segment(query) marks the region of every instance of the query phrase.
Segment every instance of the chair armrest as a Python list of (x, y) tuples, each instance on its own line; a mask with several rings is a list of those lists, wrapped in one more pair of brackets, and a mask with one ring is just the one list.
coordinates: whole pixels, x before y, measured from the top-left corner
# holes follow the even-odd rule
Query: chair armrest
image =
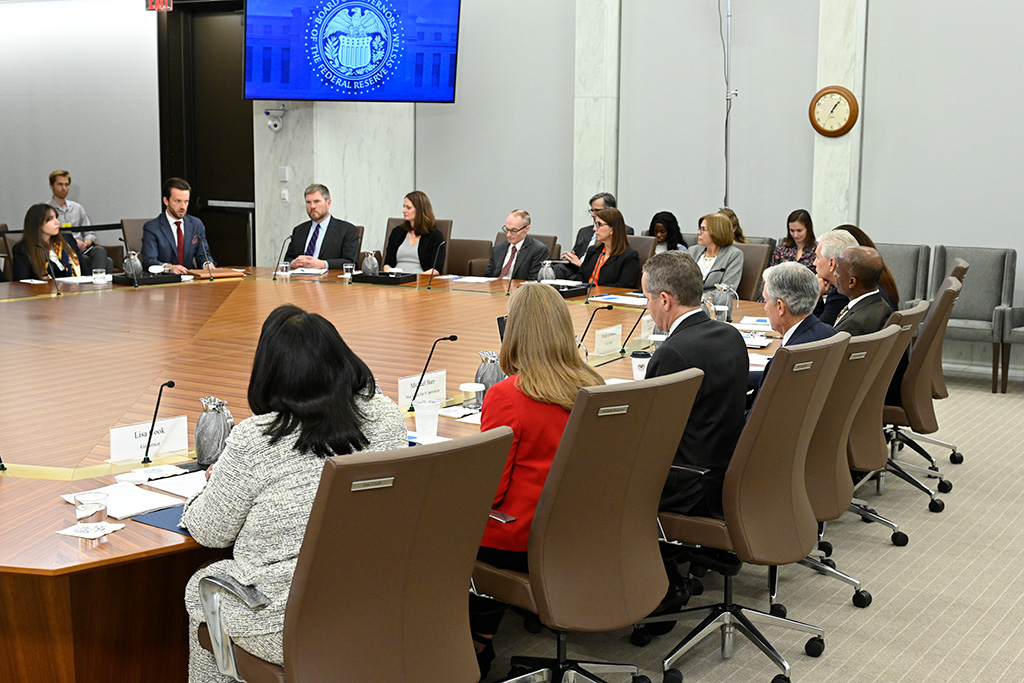
[(212, 648), (219, 671), (237, 681), (244, 681), (238, 674), (230, 635), (225, 632), (221, 614), (221, 593), (227, 593), (235, 597), (247, 607), (255, 611), (262, 609), (269, 604), (268, 598), (252, 586), (245, 586), (232, 577), (224, 574), (202, 577), (198, 583), (200, 600), (210, 637)]
[(503, 524), (514, 522), (518, 519), (517, 518), (509, 514), (492, 509), (489, 514), (489, 518)]
[(469, 260), (467, 269), (469, 276), (483, 276), (485, 272), (489, 261), (489, 257), (484, 257), (482, 258), (474, 258)]
[(1003, 330), (1002, 339), (1003, 343), (1007, 343), (1011, 332), (1015, 328), (1024, 326), (1024, 307), (1011, 307), (1003, 314)]
[(685, 465), (676, 465), (672, 464), (670, 469), (688, 472), (700, 475), (702, 476), (710, 472), (710, 469), (693, 466)]

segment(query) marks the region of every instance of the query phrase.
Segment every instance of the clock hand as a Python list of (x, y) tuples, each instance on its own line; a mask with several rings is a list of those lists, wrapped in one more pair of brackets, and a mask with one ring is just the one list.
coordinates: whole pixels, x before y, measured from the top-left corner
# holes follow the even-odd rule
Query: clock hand
[(839, 101), (837, 101), (830, 111), (830, 115), (834, 112), (837, 107), (839, 103)]

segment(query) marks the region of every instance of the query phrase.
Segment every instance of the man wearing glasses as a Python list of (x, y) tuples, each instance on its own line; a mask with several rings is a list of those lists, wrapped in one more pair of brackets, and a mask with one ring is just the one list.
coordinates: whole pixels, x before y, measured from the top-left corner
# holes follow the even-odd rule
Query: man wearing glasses
[(484, 276), (525, 280), (536, 280), (543, 260), (549, 258), (549, 248), (528, 235), (531, 222), (530, 214), (524, 210), (514, 210), (508, 216), (502, 229), (508, 241), (500, 243), (493, 248)]

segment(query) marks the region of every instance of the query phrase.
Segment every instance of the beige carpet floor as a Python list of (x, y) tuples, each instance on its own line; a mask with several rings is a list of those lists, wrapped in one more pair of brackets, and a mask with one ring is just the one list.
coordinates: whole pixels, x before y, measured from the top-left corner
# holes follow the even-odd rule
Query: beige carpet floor
[[(928, 447), (955, 488), (942, 496), (946, 509), (940, 513), (928, 512), (928, 498), (890, 475), (883, 495), (875, 495), (873, 486), (860, 491), (880, 513), (896, 521), (911, 540), (905, 548), (891, 545), (889, 530), (848, 515), (829, 525), (827, 538), (834, 543), (837, 568), (858, 578), (874, 599), (865, 610), (852, 605), (853, 588), (798, 565), (781, 569), (779, 600), (786, 605), (790, 617), (824, 627), (826, 650), (817, 660), (804, 654), (805, 635), (772, 627), (761, 629), (793, 666), (792, 681), (880, 683), (931, 681), (1024, 681), (1024, 385), (1012, 381), (1007, 395), (993, 395), (986, 377), (948, 376), (950, 398), (935, 403), (941, 429), (933, 436), (955, 443), (966, 458), (962, 465), (951, 465), (947, 449)], [(721, 659), (718, 636), (707, 639), (677, 663), (687, 682), (769, 681), (780, 671), (749, 642), (737, 633), (735, 655), (729, 660)], [(690, 628), (682, 622), (668, 635), (656, 637), (645, 649), (629, 644), (630, 629), (600, 634), (571, 634), (570, 657), (634, 663), (656, 683), (661, 681), (661, 660)], [(509, 613), (496, 639), (498, 656), (488, 680), (499, 680), (507, 671), (510, 654), (553, 656), (554, 640), (548, 631), (535, 635), (524, 631), (521, 618)], [(735, 580), (736, 601), (751, 607), (767, 610), (766, 569), (746, 566)], [(691, 599), (690, 606), (713, 603), (721, 597), (722, 577), (708, 573), (704, 595)], [(629, 676), (608, 676), (609, 683), (629, 682)], [(909, 462), (921, 460), (908, 454)]]

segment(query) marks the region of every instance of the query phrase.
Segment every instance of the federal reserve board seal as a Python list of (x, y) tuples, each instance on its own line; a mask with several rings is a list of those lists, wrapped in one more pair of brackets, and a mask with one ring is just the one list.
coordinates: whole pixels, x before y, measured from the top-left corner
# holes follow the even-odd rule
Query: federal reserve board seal
[(403, 50), (404, 37), (396, 11), (387, 3), (380, 0), (326, 0), (312, 13), (307, 30), (307, 52), (311, 65), (324, 81), (339, 90), (354, 92), (372, 90), (383, 84), (394, 72), (396, 64)]

